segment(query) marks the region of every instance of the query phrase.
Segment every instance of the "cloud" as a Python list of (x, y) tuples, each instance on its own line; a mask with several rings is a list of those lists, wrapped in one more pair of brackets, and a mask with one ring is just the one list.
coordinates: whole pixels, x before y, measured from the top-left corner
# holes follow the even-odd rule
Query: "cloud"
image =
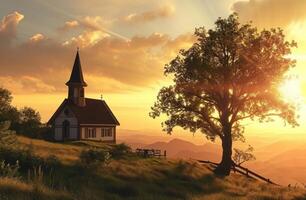
[(69, 40), (64, 42), (64, 45), (71, 45), (81, 47), (85, 47), (94, 45), (102, 39), (106, 37), (109, 37), (109, 34), (105, 33), (102, 31), (96, 30), (98, 31), (85, 31), (81, 34), (75, 37), (73, 37)]
[(80, 24), (79, 23), (77, 20), (74, 20), (70, 21), (65, 22), (65, 24), (57, 29), (61, 32), (66, 32), (76, 28), (79, 27)]
[(87, 16), (85, 17), (71, 21), (66, 21), (64, 25), (58, 28), (58, 31), (61, 33), (70, 31), (77, 28), (81, 28), (83, 32), (83, 33), (79, 35), (74, 37), (71, 41), (67, 41), (63, 43), (65, 44), (74, 43), (80, 43), (79, 46), (88, 46), (83, 44), (86, 42), (95, 43), (99, 40), (104, 37), (109, 36), (114, 36), (123, 39), (127, 40), (129, 39), (122, 35), (112, 31), (108, 28), (112, 23), (112, 21), (110, 20), (106, 20), (99, 16)]
[(84, 17), (84, 18), (80, 20), (81, 25), (86, 28), (94, 30), (100, 30), (100, 27), (108, 27), (111, 23), (111, 21), (103, 19), (102, 17), (98, 16), (93, 16), (95, 17), (89, 16), (88, 16)]
[(4, 17), (0, 23), (0, 41), (1, 45), (5, 45), (9, 44), (12, 40), (12, 39), (16, 38), (17, 28), (17, 26), (24, 17), (25, 16), (16, 11)]
[(239, 0), (241, 1), (235, 2), (232, 6), (232, 10), (238, 13), (241, 19), (245, 21), (249, 21), (252, 20), (256, 25), (264, 28), (277, 27), (284, 27), (288, 26), (291, 22), (303, 20), (306, 16), (306, 0), (289, 0), (291, 1), (285, 0), (251, 0), (243, 1)]
[(50, 38), (44, 40), (45, 36), (37, 34), (30, 38), (40, 42), (22, 42), (14, 43), (4, 46), (0, 45), (0, 79), (10, 87), (21, 93), (30, 91), (37, 92), (62, 92), (66, 91), (65, 83), (68, 79), (70, 75), (74, 59), (76, 49), (76, 45), (83, 44), (80, 52), (84, 75), (85, 79), (89, 86), (86, 91), (93, 92), (117, 92), (127, 90), (132, 90), (143, 87), (148, 87), (163, 79), (163, 67), (167, 63), (177, 54), (180, 48), (187, 48), (195, 41), (190, 33), (173, 38), (168, 35), (159, 33), (153, 33), (147, 36), (137, 36), (133, 37), (129, 40), (125, 40), (115, 37), (103, 36), (104, 32), (88, 30), (71, 39), (64, 46), (61, 41)]
[(14, 93), (48, 93), (53, 92), (55, 91), (55, 87), (47, 84), (42, 80), (38, 78), (27, 76), (22, 76), (17, 79), (15, 77), (9, 76), (0, 76), (0, 80), (1, 84), (0, 87), (3, 87), (14, 91)]
[(44, 35), (40, 33), (38, 33), (34, 35), (29, 39), (30, 41), (31, 42), (38, 42), (43, 40), (46, 39)]
[(158, 8), (154, 10), (146, 11), (148, 12), (137, 13), (133, 13), (123, 18), (123, 22), (124, 21), (128, 23), (143, 23), (151, 21), (162, 18), (166, 18), (171, 16), (174, 14), (175, 10), (174, 6), (170, 5), (166, 5)]

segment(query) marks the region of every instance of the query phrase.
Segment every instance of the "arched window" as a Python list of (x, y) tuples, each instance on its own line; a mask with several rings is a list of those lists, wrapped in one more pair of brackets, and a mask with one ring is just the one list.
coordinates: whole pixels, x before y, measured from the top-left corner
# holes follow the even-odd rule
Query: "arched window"
[(66, 120), (62, 123), (62, 125), (63, 131), (62, 129), (63, 136), (64, 141), (65, 139), (69, 139), (70, 131), (70, 122)]

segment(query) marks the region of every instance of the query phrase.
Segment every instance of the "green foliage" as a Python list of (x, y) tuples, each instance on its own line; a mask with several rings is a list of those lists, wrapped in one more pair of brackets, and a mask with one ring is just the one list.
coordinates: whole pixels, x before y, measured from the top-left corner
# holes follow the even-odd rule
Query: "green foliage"
[(40, 166), (45, 170), (52, 170), (56, 169), (60, 166), (60, 162), (57, 157), (51, 155), (46, 158), (43, 158), (34, 154), (32, 149), (30, 148), (14, 148), (0, 147), (0, 160), (4, 160), (7, 164), (13, 165), (18, 161), (20, 172), (25, 173), (29, 172), (27, 170), (31, 170)]
[(43, 124), (42, 124), (36, 133), (34, 137), (33, 135), (34, 138), (41, 139), (48, 141), (54, 141), (54, 132), (52, 128), (52, 127), (47, 126)]
[(9, 130), (10, 124), (9, 120), (4, 122), (0, 122), (0, 148), (5, 147), (5, 148), (12, 147), (16, 146), (17, 142), (17, 138), (14, 131)]
[(254, 149), (250, 144), (247, 149), (243, 150), (235, 148), (234, 147), (234, 152), (235, 152), (233, 156), (233, 160), (235, 163), (236, 164), (240, 166), (242, 164), (248, 161), (252, 161), (257, 159), (256, 158), (253, 154)]
[(13, 98), (10, 91), (6, 89), (0, 87), (0, 113), (2, 113), (8, 109), (9, 108)]
[(111, 157), (110, 153), (98, 148), (89, 148), (91, 149), (86, 149), (81, 152), (80, 157), (81, 164), (86, 167), (96, 167), (102, 164), (103, 165), (107, 165), (110, 163)]
[(23, 107), (19, 112), (20, 118), (19, 116), (19, 121), (18, 125), (16, 125), (17, 130), (15, 130), (19, 133), (33, 138), (33, 137), (37, 137), (41, 127), (41, 118), (39, 113), (32, 108), (28, 107)]
[(6, 121), (10, 121), (11, 123), (11, 129), (15, 131), (16, 131), (17, 134), (22, 134), (29, 137), (36, 138), (41, 137), (42, 133), (46, 131), (42, 127), (40, 114), (35, 110), (34, 109), (29, 107), (25, 107), (19, 110), (15, 107), (11, 105), (12, 100), (13, 98), (11, 94), (11, 92), (6, 89), (2, 88), (0, 88), (0, 122)]
[(129, 146), (123, 143), (120, 144), (117, 144), (113, 146), (112, 147), (110, 151), (111, 156), (115, 159), (119, 159), (132, 152), (131, 148)]
[(20, 167), (19, 164), (18, 159), (14, 165), (9, 165), (11, 164), (4, 162), (6, 161), (1, 161), (0, 164), (0, 177), (17, 178), (19, 178), (19, 173), (18, 171)]

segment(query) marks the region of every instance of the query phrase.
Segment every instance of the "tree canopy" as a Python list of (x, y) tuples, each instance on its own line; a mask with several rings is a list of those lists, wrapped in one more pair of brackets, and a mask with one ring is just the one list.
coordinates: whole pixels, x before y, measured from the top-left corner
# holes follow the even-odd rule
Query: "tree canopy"
[(36, 137), (38, 133), (39, 135), (41, 124), (41, 118), (39, 112), (38, 112), (32, 108), (28, 107), (25, 107), (18, 110), (16, 107), (11, 104), (13, 99), (13, 97), (10, 91), (4, 88), (0, 88), (0, 123), (2, 123), (2, 126), (8, 128), (7, 125), (8, 126), (18, 134), (21, 134), (32, 137)]
[(230, 169), (232, 150), (232, 140), (243, 139), (244, 128), (241, 124), (242, 120), (247, 119), (263, 121), (271, 121), (273, 116), (277, 116), (293, 126), (298, 125), (295, 113), (295, 107), (284, 100), (281, 96), (278, 88), (285, 77), (285, 73), (291, 68), (295, 66), (295, 61), (288, 57), (292, 48), (298, 46), (294, 41), (290, 42), (286, 41), (282, 29), (265, 30), (259, 31), (249, 23), (240, 24), (236, 13), (225, 19), (219, 18), (215, 23), (214, 29), (207, 30), (203, 27), (197, 28), (195, 34), (197, 41), (188, 50), (181, 50), (177, 57), (165, 66), (165, 75), (173, 77), (174, 84), (161, 89), (150, 114), (154, 118), (166, 113), (168, 119), (161, 124), (166, 132), (171, 133), (174, 127), (179, 126), (192, 132), (201, 131), (208, 139), (213, 140), (217, 137), (221, 138), (223, 150), (222, 160), (220, 164), (221, 174), (227, 175)]

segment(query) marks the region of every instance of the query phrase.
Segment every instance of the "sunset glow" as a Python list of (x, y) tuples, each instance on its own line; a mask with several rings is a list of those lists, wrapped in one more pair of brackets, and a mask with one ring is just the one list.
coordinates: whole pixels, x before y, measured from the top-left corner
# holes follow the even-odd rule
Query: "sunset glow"
[(71, 199), (184, 199), (188, 200), (205, 199), (306, 199), (306, 0), (86, 0), (0, 0), (0, 171), (0, 195), (27, 193), (29, 199), (44, 197), (52, 199), (65, 199), (55, 195), (71, 195)]
[[(289, 57), (298, 61), (292, 73), (297, 74), (305, 74), (305, 47), (306, 41), (303, 33), (305, 21), (304, 12), (301, 5), (292, 3), (297, 8), (294, 17), (286, 15), (287, 7), (280, 3), (274, 10), (267, 9), (272, 1), (253, 1), (223, 0), (211, 2), (207, 0), (190, 2), (186, 0), (156, 1), (101, 1), (93, 0), (95, 7), (89, 7), (82, 1), (34, 1), (30, 4), (13, 0), (9, 3), (5, 2), (1, 8), (0, 41), (6, 41), (1, 45), (0, 76), (1, 85), (12, 91), (14, 98), (13, 102), (17, 107), (30, 106), (40, 111), (44, 123), (49, 119), (53, 111), (67, 94), (65, 83), (68, 79), (72, 66), (76, 48), (80, 48), (84, 77), (88, 84), (86, 94), (92, 97), (99, 98), (102, 94), (104, 98), (109, 99), (108, 103), (117, 114), (122, 124), (120, 129), (142, 130), (148, 128), (160, 133), (161, 129), (160, 124), (161, 120), (153, 120), (147, 116), (156, 96), (159, 88), (169, 81), (163, 74), (164, 65), (168, 63), (176, 56), (180, 49), (189, 48), (195, 40), (193, 33), (196, 27), (204, 26), (208, 29), (213, 27), (215, 19), (226, 16), (234, 11), (239, 14), (242, 22), (252, 20), (258, 28), (281, 27), (289, 40), (295, 40), (299, 46)], [(292, 79), (284, 82), (280, 88), (281, 93), (287, 101), (304, 103), (303, 97), (306, 93), (306, 83), (305, 78), (301, 76), (298, 80)], [(39, 10), (45, 14), (39, 17), (32, 10)], [(263, 15), (254, 15), (254, 8), (259, 13), (263, 11)], [(272, 122), (267, 130), (273, 130), (275, 126)], [(304, 132), (306, 128), (301, 127), (295, 131)], [(133, 118), (129, 117), (129, 113), (136, 113)]]
[(284, 99), (290, 103), (299, 104), (297, 103), (302, 103), (302, 101), (304, 98), (303, 94), (302, 93), (302, 88), (300, 80), (297, 78), (291, 78), (286, 80), (285, 80), (283, 84), (280, 87), (280, 91)]

